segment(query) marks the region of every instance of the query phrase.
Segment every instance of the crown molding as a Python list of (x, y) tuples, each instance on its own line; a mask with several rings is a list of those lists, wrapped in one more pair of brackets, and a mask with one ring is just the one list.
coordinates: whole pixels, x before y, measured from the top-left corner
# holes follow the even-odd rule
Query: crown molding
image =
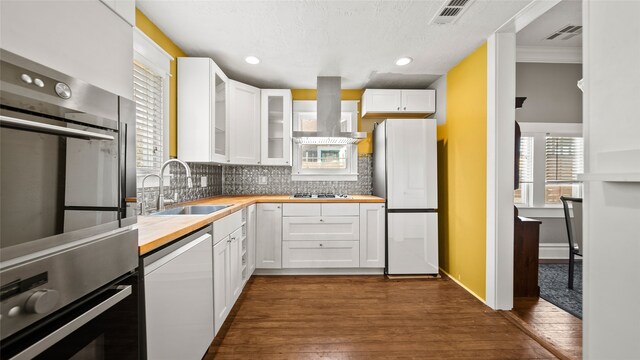
[(559, 63), (582, 64), (582, 48), (572, 47), (554, 47), (532, 46), (517, 46), (516, 51), (516, 62), (535, 63)]

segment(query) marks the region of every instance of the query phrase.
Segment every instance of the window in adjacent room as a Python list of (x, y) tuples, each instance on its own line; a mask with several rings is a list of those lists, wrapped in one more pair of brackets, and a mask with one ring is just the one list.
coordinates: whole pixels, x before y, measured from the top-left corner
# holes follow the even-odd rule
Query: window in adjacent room
[(547, 136), (545, 144), (545, 204), (560, 204), (560, 196), (573, 197), (582, 197), (582, 183), (578, 181), (578, 174), (584, 173), (584, 160), (583, 139), (580, 137)]
[(514, 191), (514, 203), (517, 205), (531, 206), (533, 201), (533, 186), (534, 178), (533, 169), (534, 163), (533, 159), (534, 153), (534, 138), (529, 136), (523, 136), (520, 140), (519, 178), (520, 188)]

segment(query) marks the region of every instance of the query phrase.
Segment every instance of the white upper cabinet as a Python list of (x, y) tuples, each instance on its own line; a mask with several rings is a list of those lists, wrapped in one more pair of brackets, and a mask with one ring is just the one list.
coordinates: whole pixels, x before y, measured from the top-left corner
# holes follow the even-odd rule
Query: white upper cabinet
[(227, 113), (228, 83), (228, 78), (210, 58), (178, 58), (178, 157), (184, 161), (226, 163), (228, 159), (227, 131), (229, 124)]
[(262, 89), (261, 132), (261, 165), (274, 165), (291, 166), (291, 147), (292, 95), (290, 90), (286, 89)]
[(133, 99), (133, 29), (131, 24), (126, 22), (107, 6), (99, 1), (0, 1), (0, 20), (1, 48), (53, 69), (129, 99)]
[(366, 103), (366, 112), (376, 112), (380, 113), (389, 112), (396, 112), (401, 110), (402, 104), (402, 95), (400, 90), (382, 90), (374, 89), (376, 90), (366, 89), (363, 98), (363, 113), (365, 110), (364, 106)]
[(435, 113), (435, 90), (402, 90), (401, 93), (402, 102), (402, 106), (401, 110), (406, 112), (427, 113)]
[(435, 113), (435, 90), (406, 90), (384, 89), (366, 89), (363, 95), (362, 116), (366, 118), (385, 118), (390, 117), (423, 118)]
[(99, 0), (103, 3), (113, 11), (124, 20), (132, 26), (135, 26), (135, 0)]
[(260, 125), (260, 107), (261, 99), (260, 97), (261, 89), (241, 83), (233, 80), (229, 80), (229, 132), (228, 136), (229, 140), (229, 157), (228, 162), (235, 164), (250, 164), (255, 165), (260, 164), (260, 144), (261, 140)]

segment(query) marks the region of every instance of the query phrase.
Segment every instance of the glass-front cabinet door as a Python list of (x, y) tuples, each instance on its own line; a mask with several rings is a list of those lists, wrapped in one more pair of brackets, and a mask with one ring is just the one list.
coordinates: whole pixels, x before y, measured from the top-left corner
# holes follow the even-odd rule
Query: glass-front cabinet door
[(212, 161), (221, 163), (228, 162), (228, 147), (227, 140), (228, 118), (227, 108), (228, 90), (227, 77), (215, 63), (211, 62), (212, 68), (211, 74), (212, 76), (212, 82), (211, 84), (213, 88), (211, 92), (212, 97), (211, 102), (213, 104), (212, 108), (213, 148)]
[(291, 91), (287, 89), (267, 89), (262, 91), (261, 108), (261, 163), (264, 165), (274, 165), (291, 166), (291, 152), (292, 140), (291, 136), (292, 104), (292, 98)]

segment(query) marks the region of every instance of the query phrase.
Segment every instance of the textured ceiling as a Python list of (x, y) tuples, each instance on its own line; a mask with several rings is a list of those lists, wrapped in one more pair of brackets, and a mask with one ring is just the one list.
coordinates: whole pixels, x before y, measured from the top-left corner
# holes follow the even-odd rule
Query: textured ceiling
[[(190, 56), (207, 56), (213, 58), (228, 76), (234, 79), (264, 88), (316, 88), (316, 76), (342, 76), (342, 88), (385, 87), (425, 87), (447, 71), (486, 40), (489, 35), (530, 2), (530, 0), (476, 0), (454, 25), (429, 25), (430, 20), (443, 4), (444, 0), (400, 1), (176, 1), (137, 0), (136, 5), (144, 13), (168, 36)], [(400, 68), (393, 63), (401, 56), (413, 57), (414, 62)], [(254, 55), (262, 59), (259, 65), (245, 64), (244, 57)]]
[(546, 40), (546, 38), (561, 28), (567, 25), (582, 25), (582, 4), (581, 0), (564, 0), (517, 33), (517, 46), (523, 46), (568, 47), (581, 47), (582, 43), (583, 35), (579, 35), (566, 40), (561, 40), (557, 38), (553, 40)]

